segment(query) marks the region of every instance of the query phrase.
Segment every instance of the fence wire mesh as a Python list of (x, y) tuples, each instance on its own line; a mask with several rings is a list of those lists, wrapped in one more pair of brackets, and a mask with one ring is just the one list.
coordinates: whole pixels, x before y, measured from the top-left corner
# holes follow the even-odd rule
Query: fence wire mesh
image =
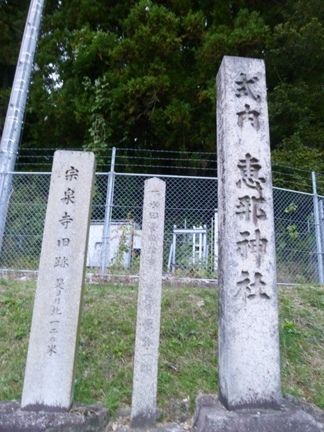
[[(196, 177), (159, 175), (166, 183), (166, 202), (163, 272), (179, 276), (187, 276), (193, 278), (217, 278), (217, 179), (210, 177)], [(87, 263), (88, 270), (98, 274), (102, 265), (106, 274), (137, 274), (139, 269), (144, 181), (153, 175), (143, 174), (98, 173), (96, 177), (95, 191), (92, 208)], [(274, 210), (278, 281), (284, 283), (319, 283), (319, 265), (323, 265), (323, 256), (319, 256), (318, 239), (324, 250), (324, 197), (318, 195), (320, 240), (316, 236), (316, 219), (314, 215), (314, 194), (274, 187)], [(0, 269), (16, 271), (21, 270), (37, 270), (40, 253), (50, 179), (50, 173), (12, 173), (12, 189), (0, 258)], [(104, 222), (109, 224), (108, 242), (104, 242)], [(107, 201), (108, 181), (112, 182), (112, 198)], [(105, 218), (109, 205), (111, 209), (110, 218)], [(106, 243), (108, 250), (106, 255), (102, 252)]]

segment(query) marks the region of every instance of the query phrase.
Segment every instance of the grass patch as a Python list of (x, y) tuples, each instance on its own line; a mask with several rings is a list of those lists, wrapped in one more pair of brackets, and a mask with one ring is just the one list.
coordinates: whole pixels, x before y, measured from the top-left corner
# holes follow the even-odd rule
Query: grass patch
[[(100, 402), (107, 406), (112, 414), (120, 405), (131, 404), (132, 368), (135, 334), (137, 288), (124, 286), (92, 285), (86, 287), (82, 314), (75, 386), (75, 399), (85, 403)], [(216, 288), (163, 288), (161, 326), (161, 337), (158, 386), (158, 404), (166, 420), (170, 419), (174, 400), (189, 400), (191, 410), (198, 392), (217, 393), (217, 292)], [(293, 394), (324, 408), (324, 293), (320, 287), (305, 287), (284, 288), (280, 289), (280, 331), (283, 392)], [(19, 399), (21, 395), (35, 284), (31, 282), (19, 282), (0, 280), (0, 400)]]
[(280, 296), (280, 329), (282, 374), (283, 390), (286, 392), (305, 399), (314, 403), (324, 409), (324, 293), (323, 288), (307, 286), (308, 287), (298, 287), (286, 289), (281, 289)]

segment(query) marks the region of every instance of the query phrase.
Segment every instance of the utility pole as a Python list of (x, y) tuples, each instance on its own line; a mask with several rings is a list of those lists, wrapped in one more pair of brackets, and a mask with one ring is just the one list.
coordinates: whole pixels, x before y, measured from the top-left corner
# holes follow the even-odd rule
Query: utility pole
[(2, 248), (3, 239), (8, 208), (12, 185), (12, 173), (14, 170), (20, 139), (31, 75), (38, 38), (40, 26), (45, 0), (31, 0), (21, 45), (8, 107), (0, 146), (0, 252)]

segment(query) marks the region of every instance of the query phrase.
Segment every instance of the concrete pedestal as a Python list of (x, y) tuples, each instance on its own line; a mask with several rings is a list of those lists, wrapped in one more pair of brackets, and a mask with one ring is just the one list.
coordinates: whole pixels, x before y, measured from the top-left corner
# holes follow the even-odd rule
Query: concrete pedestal
[(196, 405), (196, 411), (194, 417), (194, 427), (197, 432), (320, 432), (324, 431), (324, 412), (309, 405), (301, 403), (290, 397), (282, 399), (278, 409), (243, 409), (232, 411), (228, 410), (224, 407), (216, 396), (210, 395), (202, 395), (197, 398)]
[(0, 432), (104, 432), (108, 423), (108, 412), (104, 407), (96, 405), (74, 405), (70, 411), (62, 412), (38, 411), (32, 411), (22, 410), (18, 401), (11, 401), (9, 402), (0, 402)]

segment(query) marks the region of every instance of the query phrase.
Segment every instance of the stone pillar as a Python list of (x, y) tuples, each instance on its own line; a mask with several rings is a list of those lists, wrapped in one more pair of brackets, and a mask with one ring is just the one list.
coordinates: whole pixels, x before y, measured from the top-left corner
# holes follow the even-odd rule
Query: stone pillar
[(263, 60), (234, 57), (224, 57), (217, 76), (217, 141), (218, 161), (219, 259), (220, 316), (219, 327), (219, 365), (220, 399), (228, 409), (244, 407), (267, 407), (276, 406), (281, 398), (280, 387), (280, 369), (278, 327), (278, 311), (276, 285), (276, 269), (271, 171), (265, 66)]
[(164, 219), (165, 207), (165, 182), (157, 178), (152, 178), (145, 181), (143, 214), (141, 258), (137, 313), (136, 337), (135, 348), (131, 422), (132, 426), (148, 426), (154, 424), (156, 419), (156, 403), (159, 345), (161, 296), (162, 278), (163, 252)]
[(29, 344), (22, 399), (22, 408), (34, 410), (68, 410), (72, 404), (75, 358), (84, 275), (91, 202), (95, 167), (95, 161), (93, 153), (70, 151), (57, 151), (54, 158), (41, 253), (37, 286)]

